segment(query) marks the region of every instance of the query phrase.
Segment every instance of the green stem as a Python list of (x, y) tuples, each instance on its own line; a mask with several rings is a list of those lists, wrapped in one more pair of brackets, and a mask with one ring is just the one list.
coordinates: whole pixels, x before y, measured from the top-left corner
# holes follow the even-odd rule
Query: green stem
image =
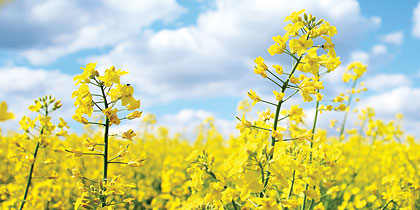
[(386, 205), (381, 208), (381, 210), (385, 210), (391, 202), (393, 202), (392, 198)]
[(297, 171), (293, 170), (292, 180), (291, 185), (288, 196), (288, 200), (289, 200), (292, 194), (295, 180), (295, 172)]
[(264, 168), (261, 163), (262, 162), (258, 162), (259, 168), (260, 166), (261, 175), (263, 177), (261, 177), (263, 185), (265, 181)]
[(263, 128), (264, 127), (253, 126), (253, 125), (250, 127), (254, 128), (264, 130), (271, 132), (271, 129)]
[(104, 154), (100, 153), (83, 153), (83, 155), (101, 155), (101, 156)]
[(288, 117), (290, 116), (288, 115), (284, 116), (284, 117), (279, 119), (278, 121), (281, 121), (287, 118)]
[(267, 69), (268, 72), (276, 78), (283, 83), (284, 83), (284, 81), (278, 77), (269, 70)]
[(31, 165), (29, 173), (27, 180), (27, 184), (25, 190), (24, 196), (20, 207), (20, 210), (22, 210), (26, 201), (27, 196), (31, 182), (36, 158), (38, 150), (40, 145), (39, 140), (38, 142), (35, 149), (33, 156), (34, 160), (32, 164)]
[(267, 75), (267, 79), (268, 79), (277, 85), (277, 86), (282, 87), (282, 86), (269, 77)]
[[(30, 168), (29, 174), (27, 179), (27, 183), (22, 201), (20, 208), (20, 210), (22, 210), (26, 202), (27, 195), (29, 191), (29, 188), (31, 184), (32, 176), (35, 164), (38, 151), (40, 146), (40, 142), (38, 140), (33, 154), (33, 161)], [(43, 126), (40, 131), (40, 137), (43, 135), (44, 131), (44, 126)], [(49, 116), (48, 115), (48, 108), (46, 108), (45, 111), (45, 117)]]
[[(318, 111), (320, 101), (317, 100), (316, 104), (315, 115), (312, 130), (311, 142), (310, 145), (311, 149), (310, 153), (309, 164), (313, 163), (312, 162), (312, 152), (314, 136), (315, 132), (316, 126), (319, 110)], [(306, 194), (304, 194), (303, 203), (303, 204), (301, 209), (303, 210), (305, 209), (306, 201)], [(306, 183), (305, 188), (305, 190), (307, 190), (310, 184)], [(319, 89), (318, 88), (317, 93), (319, 93)], [(318, 73), (318, 77), (319, 79), (319, 75)]]
[(274, 106), (278, 106), (275, 104), (268, 101), (262, 100), (260, 101)]
[(235, 210), (239, 210), (234, 200), (232, 198), (232, 203)]
[[(282, 89), (282, 93), (284, 93), (285, 92), (291, 77), (296, 70), (298, 65), (299, 65), (301, 60), (303, 56), (301, 55), (294, 66), (291, 72), (286, 80), (283, 84)], [(284, 101), (285, 100), (280, 100), (278, 103), (276, 110), (274, 121), (273, 130), (277, 130), (277, 128), (279, 120), (278, 121), (279, 118), (281, 107)], [(268, 184), (270, 173), (271, 172), (267, 171), (267, 175), (265, 180), (263, 189), (260, 194), (260, 197), (263, 197), (264, 194)], [(271, 146), (275, 147), (276, 140), (274, 137), (271, 137)], [(268, 161), (272, 160), (274, 155), (274, 153), (271, 153)]]
[(94, 124), (104, 126), (106, 125), (102, 123), (90, 122), (89, 120), (88, 124)]
[(351, 93), (348, 101), (346, 107), (347, 110), (346, 110), (344, 118), (342, 124), (340, 131), (340, 138), (343, 135), (346, 122), (349, 110), (349, 109), (353, 95), (353, 92), (352, 92), (356, 85), (357, 81), (357, 79), (355, 79), (353, 84), (352, 87)]
[(314, 199), (312, 199), (310, 204), (309, 209), (310, 210), (313, 208), (314, 203)]
[(295, 92), (285, 99), (283, 100), (286, 101), (296, 94), (296, 93), (300, 91), (296, 90)]
[(108, 161), (108, 163), (112, 163), (121, 164), (127, 164), (129, 163), (123, 162), (114, 162)]
[[(103, 179), (105, 183), (107, 181), (108, 173), (108, 150), (108, 140), (109, 126), (109, 122), (110, 124), (108, 117), (106, 116), (105, 130), (104, 137), (104, 153), (103, 158), (104, 156), (103, 163)], [(104, 86), (101, 85), (101, 90), (104, 102), (105, 109), (109, 108), (108, 107), (107, 99), (104, 90)], [(106, 196), (102, 196), (104, 197), (101, 197), (102, 204), (102, 208), (106, 206)]]
[(93, 104), (102, 112), (102, 110), (100, 106), (94, 101), (92, 99)]

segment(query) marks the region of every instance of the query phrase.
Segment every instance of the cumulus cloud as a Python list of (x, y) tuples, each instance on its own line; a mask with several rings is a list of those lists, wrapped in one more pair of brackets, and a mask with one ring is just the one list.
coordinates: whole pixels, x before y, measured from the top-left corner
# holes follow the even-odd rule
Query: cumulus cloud
[[(381, 92), (370, 92), (370, 95), (364, 97), (357, 103), (353, 101), (351, 106), (352, 110), (348, 115), (346, 126), (347, 130), (360, 126), (355, 124), (359, 122), (357, 113), (353, 112), (353, 108), (355, 108), (359, 111), (368, 107), (375, 109), (375, 118), (384, 120), (386, 122), (396, 119), (396, 116), (399, 112), (405, 116), (402, 126), (403, 130), (408, 134), (420, 136), (420, 131), (418, 128), (420, 125), (419, 119), (420, 115), (420, 102), (412, 99), (420, 97), (420, 89), (408, 86), (394, 86), (396, 87), (389, 86)], [(338, 135), (338, 131), (329, 127), (330, 120), (338, 120), (338, 127), (340, 127), (344, 117), (344, 112), (338, 112), (332, 111), (330, 112), (323, 112), (318, 120), (317, 127), (320, 128), (327, 129), (332, 134)], [(312, 122), (315, 111), (314, 109), (309, 107), (309, 108), (305, 110), (307, 122)]]
[[(270, 57), (266, 50), (272, 42), (270, 37), (284, 33), (284, 17), (295, 11), (305, 7), (307, 11), (325, 19), (337, 27), (338, 33), (334, 40), (336, 44), (338, 54), (344, 59), (353, 50), (354, 44), (370, 31), (377, 27), (380, 21), (375, 17), (366, 17), (362, 15), (357, 1), (297, 1), (293, 2), (272, 0), (263, 1), (247, 0), (245, 1), (216, 1), (214, 9), (201, 13), (195, 25), (168, 30), (154, 31), (148, 31), (138, 38), (124, 41), (120, 43), (107, 54), (91, 57), (87, 60), (94, 60), (106, 66), (115, 65), (131, 70), (134, 83), (141, 88), (142, 96), (155, 103), (161, 101), (169, 101), (175, 98), (213, 97), (218, 95), (235, 96), (252, 87), (266, 87), (267, 83), (252, 73), (253, 64), (252, 60), (256, 57), (261, 55), (270, 63), (283, 64), (286, 68), (291, 62), (286, 56)], [(270, 88), (261, 88), (270, 93)]]
[[(156, 21), (173, 21), (185, 10), (173, 0), (145, 1), (130, 1), (123, 4), (116, 1), (96, 1), (84, 7), (85, 1), (43, 1), (34, 6), (32, 1), (26, 0), (7, 7), (0, 14), (0, 27), (12, 30), (10, 36), (0, 41), (0, 47), (23, 48), (23, 55), (35, 64), (46, 64), (60, 57), (86, 49), (95, 49), (107, 46), (111, 48), (108, 53), (87, 57), (86, 62), (98, 61), (98, 68), (107, 68), (112, 65), (130, 71), (130, 76), (123, 81), (133, 85), (144, 106), (168, 102), (174, 99), (197, 98), (208, 98), (220, 96), (242, 97), (250, 88), (258, 90), (263, 94), (272, 96), (273, 85), (252, 73), (254, 58), (261, 55), (270, 63), (289, 66), (290, 60), (286, 56), (270, 57), (266, 50), (272, 42), (271, 37), (283, 33), (284, 17), (304, 7), (308, 12), (326, 20), (337, 27), (338, 35), (332, 39), (344, 64), (356, 60), (371, 64), (388, 53), (385, 45), (374, 46), (370, 52), (355, 51), (355, 47), (361, 39), (379, 26), (381, 21), (379, 17), (366, 17), (361, 12), (358, 2), (354, 0), (343, 1), (333, 0), (304, 1), (268, 0), (262, 1), (254, 0), (216, 1), (213, 8), (198, 15), (197, 24), (173, 29), (156, 30), (149, 27)], [(70, 76), (57, 72), (49, 76), (50, 71), (37, 71), (27, 73), (25, 68), (16, 73), (27, 75), (31, 78), (41, 78), (34, 84), (12, 84), (17, 87), (3, 93), (3, 97), (12, 98), (19, 104), (25, 104), (22, 110), (26, 110), (29, 103), (32, 99), (51, 92), (68, 97), (74, 88)], [(187, 132), (184, 128), (192, 128), (214, 113), (203, 110), (186, 110), (161, 117), (157, 120), (175, 131)], [(228, 120), (215, 120), (224, 134), (231, 133), (235, 123)], [(340, 73), (335, 73), (328, 77), (331, 82), (340, 80)], [(19, 29), (10, 28), (10, 23), (21, 24)], [(62, 92), (46, 88), (62, 86)], [(26, 40), (21, 34), (33, 34)], [(345, 88), (337, 87), (330, 91), (337, 91)], [(47, 14), (52, 7), (56, 9)], [(25, 17), (16, 17), (18, 13)], [(60, 82), (54, 78), (63, 78)], [(11, 78), (8, 75), (0, 78)], [(30, 101), (21, 102), (25, 98)], [(69, 99), (68, 104), (73, 105)]]
[(385, 35), (381, 37), (381, 40), (386, 43), (393, 44), (399, 46), (403, 43), (404, 35), (402, 31), (398, 31), (396, 32), (390, 33)]
[(377, 44), (379, 45), (375, 45), (369, 50), (371, 51), (366, 51), (356, 50), (351, 52), (349, 62), (361, 62), (365, 65), (368, 65), (370, 71), (371, 70), (375, 70), (384, 65), (388, 63), (392, 60), (393, 56), (392, 54), (388, 52), (387, 48), (385, 45)]
[(375, 54), (379, 55), (384, 54), (388, 53), (387, 52), (387, 47), (383, 45), (376, 45), (372, 47), (372, 53)]
[(112, 46), (123, 40), (136, 36), (145, 28), (157, 21), (167, 22), (173, 20), (186, 10), (174, 0), (138, 1), (134, 0), (124, 1), (124, 3), (115, 0), (93, 1), (86, 2), (81, 0), (69, 1), (61, 0), (57, 1), (53, 0), (32, 1), (28, 0), (14, 2), (5, 6), (0, 14), (0, 27), (6, 32), (0, 41), (0, 46), (8, 48), (21, 49), (23, 55), (33, 64), (42, 65), (47, 64), (62, 56), (82, 50)]
[(192, 140), (197, 136), (198, 132), (198, 126), (206, 120), (210, 118), (214, 120), (214, 124), (218, 131), (226, 138), (227, 138), (232, 134), (238, 133), (235, 128), (236, 121), (232, 120), (227, 120), (216, 118), (214, 113), (204, 110), (184, 109), (174, 114), (169, 114), (158, 118), (158, 125), (162, 125), (170, 128), (172, 133), (173, 132), (179, 133), (187, 139)]
[(380, 91), (380, 92), (388, 90), (392, 88), (407, 86), (411, 86), (412, 85), (412, 81), (405, 75), (400, 73), (398, 74), (385, 74), (381, 73), (383, 74), (377, 74), (370, 77), (366, 79), (366, 86), (369, 90)]
[(366, 52), (362, 51), (357, 51), (359, 50), (352, 52), (350, 58), (351, 61), (358, 62), (356, 61), (366, 64), (368, 63), (370, 59), (370, 55)]
[(420, 101), (414, 100), (412, 99), (420, 97), (420, 89), (412, 87), (402, 86), (404, 87), (398, 87), (391, 89), (387, 90), (380, 94), (371, 96), (364, 100), (361, 106), (370, 106), (375, 108), (376, 112), (381, 114), (383, 116), (390, 117), (394, 116), (398, 112), (403, 112), (410, 118), (418, 118), (420, 110)]
[(414, 37), (420, 38), (420, 2), (419, 2), (413, 12), (413, 18), (412, 16), (413, 24), (412, 33)]
[(416, 136), (420, 136), (420, 133), (417, 126), (420, 124), (418, 120), (420, 116), (420, 100), (412, 100), (420, 97), (420, 89), (418, 88), (407, 86), (402, 86), (389, 89), (381, 93), (370, 96), (363, 100), (358, 106), (360, 108), (368, 106), (374, 108), (376, 114), (378, 118), (383, 119), (388, 121), (393, 119), (397, 113), (402, 113), (405, 117), (405, 127), (408, 133), (415, 134)]
[(50, 94), (58, 100), (62, 100), (63, 107), (53, 114), (71, 120), (72, 113), (74, 113), (73, 102), (71, 98), (72, 91), (75, 89), (74, 84), (72, 80), (72, 76), (54, 70), (32, 69), (25, 67), (9, 66), (0, 68), (0, 90), (1, 88), (0, 98), (9, 104), (9, 108), (17, 117), (13, 120), (2, 124), (2, 128), (18, 130), (18, 122), (23, 115), (27, 115), (32, 116), (33, 114), (28, 110), (28, 106), (34, 103), (35, 98), (36, 99)]

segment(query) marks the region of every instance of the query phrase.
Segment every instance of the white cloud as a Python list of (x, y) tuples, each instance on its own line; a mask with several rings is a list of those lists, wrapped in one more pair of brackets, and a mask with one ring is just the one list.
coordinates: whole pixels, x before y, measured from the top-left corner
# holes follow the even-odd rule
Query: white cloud
[(21, 67), (12, 66), (8, 67), (0, 67), (0, 90), (1, 88), (0, 98), (9, 104), (9, 109), (16, 115), (15, 119), (2, 124), (2, 128), (17, 130), (19, 125), (18, 122), (23, 115), (27, 115), (32, 116), (31, 112), (28, 110), (28, 106), (33, 104), (35, 99), (45, 96), (50, 94), (58, 100), (61, 100), (63, 105), (61, 109), (57, 110), (54, 114), (54, 116), (59, 116), (69, 120), (74, 112), (73, 100), (71, 99), (71, 95), (75, 87), (71, 76), (66, 74), (61, 73), (58, 71), (51, 71), (40, 69), (30, 69), (26, 67)]
[(417, 6), (413, 11), (413, 18), (412, 16), (413, 24), (412, 33), (414, 37), (420, 38), (420, 1), (417, 5)]
[(256, 57), (262, 55), (269, 63), (279, 63), (287, 67), (290, 63), (290, 59), (286, 56), (270, 57), (267, 52), (272, 36), (284, 33), (284, 18), (292, 12), (305, 7), (308, 13), (312, 13), (327, 20), (337, 27), (338, 35), (332, 39), (336, 44), (338, 53), (344, 59), (362, 36), (377, 27), (380, 21), (375, 17), (366, 17), (361, 14), (358, 1), (333, 1), (329, 0), (311, 1), (297, 1), (293, 2), (272, 0), (262, 2), (254, 0), (244, 1), (215, 1), (215, 9), (201, 13), (195, 25), (175, 29), (156, 31), (148, 31), (139, 37), (121, 42), (107, 54), (88, 58), (89, 61), (95, 61), (104, 66), (115, 65), (131, 71), (133, 80), (129, 82), (140, 87), (141, 96), (146, 99), (144, 103), (153, 103), (171, 100), (175, 98), (194, 98), (220, 96), (237, 96), (239, 92), (259, 87), (267, 92), (271, 92), (271, 88), (266, 88), (268, 83), (252, 73), (253, 64), (252, 60)]
[(380, 91), (380, 92), (387, 91), (392, 88), (407, 86), (411, 86), (412, 82), (406, 75), (402, 74), (378, 74), (373, 76), (366, 79), (366, 86), (369, 90)]
[[(420, 132), (418, 128), (420, 125), (419, 119), (420, 115), (420, 101), (412, 99), (420, 98), (420, 89), (407, 86), (401, 87), (390, 87), (383, 91), (383, 92), (371, 94), (370, 96), (364, 97), (357, 103), (353, 101), (351, 108), (355, 108), (359, 111), (368, 107), (374, 108), (376, 119), (381, 119), (387, 122), (394, 120), (397, 113), (401, 113), (405, 116), (402, 129), (408, 134), (414, 135), (419, 138)], [(322, 113), (318, 119), (317, 127), (320, 128), (329, 129), (330, 135), (339, 133), (333, 129), (329, 128), (329, 123), (331, 119), (338, 120), (338, 127), (340, 127), (344, 116), (344, 112), (338, 112), (333, 111)], [(353, 112), (349, 113), (346, 123), (346, 129), (349, 129), (357, 127), (355, 123), (359, 122), (358, 114)], [(310, 108), (304, 111), (307, 115), (307, 122), (312, 122), (314, 113), (314, 108)]]
[(381, 37), (381, 39), (383, 42), (393, 44), (399, 46), (403, 43), (404, 35), (402, 31), (398, 31), (396, 32), (390, 33), (385, 35)]
[(351, 52), (349, 61), (352, 62), (362, 62), (363, 64), (368, 66), (369, 70), (369, 71), (377, 69), (382, 66), (388, 63), (392, 60), (393, 56), (392, 54), (388, 52), (387, 48), (385, 45), (377, 44), (372, 47), (369, 52), (357, 50)]
[(420, 101), (412, 99), (420, 98), (420, 89), (411, 87), (404, 86), (391, 89), (380, 94), (371, 96), (364, 100), (360, 105), (362, 107), (369, 106), (375, 109), (376, 113), (380, 116), (387, 118), (395, 116), (396, 113), (401, 112), (405, 114), (409, 118), (415, 119), (419, 117), (420, 109)]
[(3, 8), (0, 17), (0, 27), (8, 30), (8, 35), (4, 36), (0, 42), (0, 46), (19, 48), (23, 50), (22, 55), (28, 59), (32, 64), (41, 65), (47, 64), (65, 55), (87, 49), (93, 49), (113, 46), (123, 40), (138, 36), (145, 28), (158, 21), (165, 23), (175, 20), (179, 15), (187, 10), (182, 7), (174, 0), (164, 0), (144, 1), (130, 0), (122, 2), (114, 0), (108, 0), (102, 1), (98, 0), (89, 2), (78, 0), (70, 1), (58, 0), (44, 0), (35, 2), (28, 0), (14, 2)]
[(228, 138), (232, 134), (238, 133), (235, 127), (236, 123), (235, 120), (226, 120), (222, 119), (214, 118), (215, 114), (205, 110), (184, 109), (174, 114), (165, 115), (159, 118), (157, 124), (169, 127), (171, 132), (179, 133), (187, 139), (191, 141), (195, 140), (196, 135), (197, 137), (199, 125), (203, 123), (205, 120), (210, 118), (214, 120), (214, 124), (217, 129), (223, 136), (223, 137)]
[(390, 89), (379, 94), (370, 96), (360, 102), (357, 107), (362, 108), (368, 106), (374, 108), (377, 118), (387, 120), (385, 121), (394, 120), (396, 113), (402, 113), (405, 117), (405, 127), (407, 132), (411, 134), (415, 134), (416, 136), (420, 136), (419, 130), (417, 126), (420, 124), (418, 120), (420, 116), (420, 101), (414, 99), (420, 98), (420, 89), (418, 88), (403, 86)]
[[(323, 18), (337, 27), (338, 33), (333, 39), (337, 49), (337, 54), (341, 56), (344, 63), (354, 60), (370, 63), (375, 60), (374, 54), (383, 58), (387, 51), (386, 47), (382, 45), (374, 46), (370, 52), (354, 51), (358, 41), (371, 31), (378, 27), (381, 21), (379, 17), (366, 17), (361, 13), (358, 2), (353, 0), (343, 1), (326, 0), (282, 1), (274, 0), (260, 1), (256, 0), (216, 1), (215, 8), (200, 14), (196, 25), (178, 28), (155, 31), (147, 27), (158, 20), (170, 21), (178, 16), (183, 10), (175, 1), (169, 0), (160, 1), (132, 1), (122, 4), (116, 1), (107, 1), (102, 4), (87, 7), (88, 11), (79, 6), (85, 1), (78, 2), (46, 1), (26, 10), (34, 22), (43, 26), (57, 26), (61, 23), (72, 23), (66, 28), (56, 28), (52, 36), (33, 45), (23, 53), (33, 64), (46, 64), (62, 56), (85, 49), (95, 49), (107, 46), (113, 49), (104, 55), (90, 56), (86, 61), (98, 61), (98, 68), (107, 68), (112, 65), (130, 71), (129, 77), (124, 79), (135, 87), (144, 107), (156, 103), (166, 102), (173, 99), (196, 98), (209, 98), (217, 96), (237, 96), (251, 88), (261, 91), (261, 94), (272, 95), (273, 85), (252, 73), (253, 64), (252, 59), (261, 54), (270, 63), (278, 63), (287, 66), (291, 61), (284, 56), (270, 57), (266, 51), (268, 46), (272, 43), (271, 36), (284, 33), (284, 17), (304, 7), (319, 18)], [(70, 77), (58, 73), (51, 76), (45, 71), (32, 73), (21, 70), (16, 73), (40, 80), (32, 84), (29, 78), (27, 83), (7, 84), (15, 86), (10, 93), (5, 92), (7, 98), (17, 97), (16, 104), (24, 104), (20, 110), (27, 108), (32, 99), (54, 91), (60, 95), (69, 97), (74, 87)], [(213, 113), (203, 110), (187, 110), (174, 114), (163, 116), (157, 120), (163, 125), (169, 126), (173, 131), (188, 132)], [(225, 135), (231, 133), (234, 128), (234, 121), (216, 119), (216, 124)], [(330, 77), (330, 81), (339, 81), (341, 74), (337, 73)], [(63, 87), (62, 91), (47, 89), (47, 87)], [(20, 88), (24, 94), (18, 97), (12, 92), (19, 92)], [(53, 12), (45, 14), (51, 8), (58, 8)], [(71, 7), (71, 15), (64, 12)], [(27, 102), (22, 102), (23, 98), (32, 98)], [(67, 79), (55, 81), (54, 77)], [(339, 86), (331, 91), (341, 90)], [(7, 75), (1, 78), (11, 78)], [(39, 87), (44, 87), (39, 93)], [(184, 135), (191, 136), (191, 132)]]
[(367, 53), (362, 51), (355, 51), (351, 53), (350, 60), (353, 62), (361, 62), (365, 64), (369, 63), (370, 57), (371, 56)]
[(387, 47), (384, 45), (376, 45), (372, 47), (372, 53), (375, 54), (379, 55), (384, 54), (388, 53), (387, 52)]

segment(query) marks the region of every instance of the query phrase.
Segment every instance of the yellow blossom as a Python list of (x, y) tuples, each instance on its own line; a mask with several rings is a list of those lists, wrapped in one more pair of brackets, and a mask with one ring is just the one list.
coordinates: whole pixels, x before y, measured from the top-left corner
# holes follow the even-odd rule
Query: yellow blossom
[(124, 139), (132, 140), (133, 137), (136, 136), (136, 135), (132, 129), (127, 130), (129, 131), (123, 132), (122, 137)]
[(256, 93), (256, 92), (251, 89), (250, 90), (247, 94), (253, 102), (252, 105), (254, 106), (257, 102), (261, 101), (261, 99)]
[(283, 98), (285, 94), (286, 93), (280, 92), (280, 93), (276, 91), (273, 91), (273, 92), (275, 96), (277, 101), (281, 101)]

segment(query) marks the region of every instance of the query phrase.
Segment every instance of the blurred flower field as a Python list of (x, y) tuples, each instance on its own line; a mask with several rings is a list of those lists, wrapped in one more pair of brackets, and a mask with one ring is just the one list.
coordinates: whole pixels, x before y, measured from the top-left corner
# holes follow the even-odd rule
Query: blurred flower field
[[(319, 210), (326, 209), (420, 209), (420, 145), (416, 139), (403, 131), (401, 127), (403, 116), (398, 115), (393, 121), (386, 122), (375, 117), (375, 110), (368, 108), (352, 112), (352, 105), (359, 100), (356, 95), (367, 90), (360, 80), (368, 67), (359, 62), (351, 63), (343, 74), (343, 82), (348, 83), (348, 91), (329, 99), (324, 99), (323, 90), (332, 87), (324, 86), (322, 78), (327, 74), (336, 70), (341, 63), (334, 49), (333, 38), (337, 30), (325, 20), (316, 18), (303, 10), (286, 17), (287, 25), (283, 34), (273, 37), (273, 44), (267, 48), (271, 56), (288, 56), (293, 64), (290, 70), (276, 64), (269, 67), (262, 56), (255, 58), (255, 74), (270, 83), (275, 84), (277, 88), (273, 90), (274, 102), (262, 98), (252, 89), (247, 93), (253, 104), (244, 101), (238, 108), (239, 113), (237, 128), (241, 134), (223, 137), (214, 124), (214, 119), (210, 118), (203, 122), (195, 139), (186, 139), (179, 135), (170, 135), (168, 128), (155, 126), (154, 115), (141, 112), (140, 99), (134, 98), (134, 88), (128, 84), (121, 84), (120, 78), (130, 73), (111, 67), (103, 71), (97, 71), (95, 62), (87, 64), (82, 73), (74, 78), (76, 86), (72, 96), (45, 96), (28, 105), (29, 110), (39, 115), (35, 118), (23, 117), (20, 121), (20, 131), (2, 132), (0, 138), (0, 209), (210, 209), (265, 209), (272, 210), (283, 209)], [(77, 108), (72, 119), (64, 119), (53, 112), (62, 107), (59, 97), (73, 97)], [(325, 128), (318, 128), (317, 123), (325, 112), (343, 113), (330, 123), (339, 132), (332, 134)], [(110, 133), (110, 127), (118, 127), (128, 120), (138, 121), (140, 130), (130, 129), (120, 133)], [(291, 98), (300, 98), (315, 109), (311, 122), (305, 119), (307, 114), (300, 104), (291, 104)], [(257, 114), (258, 120), (250, 121), (250, 111), (256, 103), (266, 103), (270, 108)], [(68, 133), (67, 121), (75, 120), (85, 126), (83, 134)], [(14, 114), (9, 111), (5, 101), (0, 106), (0, 122), (14, 118)], [(356, 127), (346, 123), (349, 114), (359, 116)]]

